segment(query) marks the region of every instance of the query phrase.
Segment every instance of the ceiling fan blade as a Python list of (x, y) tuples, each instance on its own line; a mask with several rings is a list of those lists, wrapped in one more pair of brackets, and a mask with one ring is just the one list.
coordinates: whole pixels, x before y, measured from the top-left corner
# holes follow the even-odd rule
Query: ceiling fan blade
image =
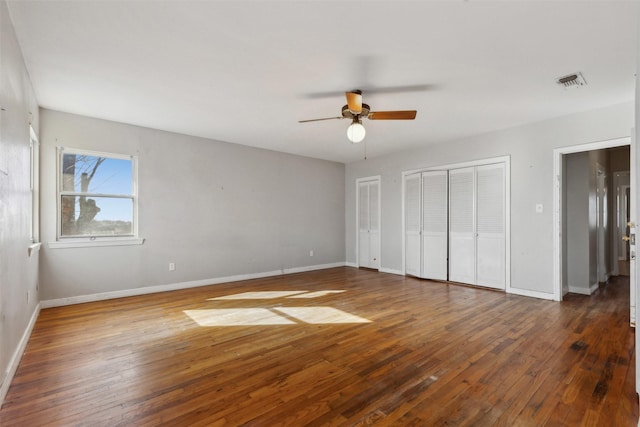
[(348, 108), (350, 112), (356, 115), (362, 113), (362, 93), (358, 90), (353, 91), (345, 93), (347, 101)]
[(375, 120), (411, 120), (415, 119), (417, 112), (416, 110), (402, 110), (398, 111), (388, 111), (370, 112), (368, 115), (368, 119)]
[(304, 123), (311, 122), (328, 120), (339, 119), (344, 119), (344, 117), (329, 117), (327, 118), (310, 119), (304, 120), (299, 120), (298, 123)]

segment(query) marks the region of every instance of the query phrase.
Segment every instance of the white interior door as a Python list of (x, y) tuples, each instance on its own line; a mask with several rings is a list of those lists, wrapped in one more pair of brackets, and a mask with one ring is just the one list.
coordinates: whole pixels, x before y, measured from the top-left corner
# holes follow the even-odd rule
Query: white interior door
[(358, 185), (358, 199), (359, 203), (358, 226), (358, 266), (369, 267), (370, 252), (369, 237), (369, 186), (367, 182), (360, 182)]
[(421, 191), (421, 173), (416, 173), (405, 176), (404, 186), (405, 206), (404, 213), (405, 211), (405, 274), (421, 277), (421, 241), (420, 237), (421, 225), (421, 205), (420, 201)]
[(448, 213), (447, 179), (448, 175), (447, 171), (431, 171), (422, 173), (422, 272), (421, 277), (430, 279), (447, 280), (447, 259), (448, 253), (447, 249)]
[(371, 181), (369, 184), (369, 263), (368, 268), (379, 269), (380, 265), (379, 261), (380, 257), (380, 242), (379, 219), (379, 187), (380, 189), (379, 181)]
[(449, 280), (463, 283), (476, 284), (475, 269), (476, 256), (475, 233), (475, 167), (455, 169), (449, 171)]
[(482, 286), (505, 289), (505, 164), (501, 163), (476, 167), (476, 240), (477, 261), (476, 266), (476, 284)]
[(368, 181), (358, 182), (358, 266), (379, 269), (380, 263), (380, 235), (379, 212), (379, 193), (380, 185), (379, 180), (372, 180)]

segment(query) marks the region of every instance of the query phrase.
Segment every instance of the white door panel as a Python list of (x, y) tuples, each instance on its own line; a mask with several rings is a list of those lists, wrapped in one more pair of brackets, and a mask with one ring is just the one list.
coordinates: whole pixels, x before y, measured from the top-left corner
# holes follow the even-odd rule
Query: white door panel
[(421, 211), (420, 194), (421, 196), (421, 173), (407, 175), (404, 182), (405, 188), (405, 210), (405, 273), (414, 276), (421, 276), (421, 267), (420, 263), (421, 255), (420, 223)]
[(476, 256), (475, 251), (475, 167), (449, 170), (449, 280), (471, 284), (476, 284), (475, 269)]
[(477, 241), (476, 246), (477, 256), (476, 285), (495, 287), (501, 289), (505, 289), (505, 189), (504, 164), (494, 164), (492, 165), (480, 166), (476, 167), (476, 204), (477, 230), (476, 237)]
[(501, 289), (505, 289), (505, 253), (504, 236), (478, 234), (477, 239), (477, 285)]
[(475, 241), (474, 236), (467, 233), (452, 233), (448, 234), (450, 239), (449, 244), (450, 249), (449, 264), (450, 273), (449, 274), (449, 280), (469, 284), (475, 284)]
[(423, 277), (438, 280), (447, 280), (447, 233), (430, 233), (424, 232), (423, 237)]
[(378, 269), (380, 264), (379, 261), (380, 255), (379, 238), (380, 234), (379, 229), (379, 181), (377, 180), (359, 182), (358, 188), (358, 265), (364, 267)]
[(370, 242), (369, 251), (369, 267), (375, 269), (380, 269), (379, 261), (380, 255), (379, 240), (379, 236), (378, 232), (371, 231), (369, 237), (369, 244)]
[(448, 198), (447, 193), (448, 171), (430, 171), (422, 173), (422, 277), (432, 279), (447, 280), (447, 261), (448, 253), (447, 249), (448, 211)]
[(411, 275), (419, 277), (421, 273), (420, 270), (420, 237), (417, 233), (415, 234), (407, 234), (405, 237), (405, 274)]

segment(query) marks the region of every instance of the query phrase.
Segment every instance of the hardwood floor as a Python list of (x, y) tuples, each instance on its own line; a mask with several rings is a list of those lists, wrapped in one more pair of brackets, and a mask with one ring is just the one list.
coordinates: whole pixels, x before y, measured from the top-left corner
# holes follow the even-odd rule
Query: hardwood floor
[(1, 426), (241, 426), (388, 426), (517, 426), (636, 426), (639, 406), (634, 389), (635, 367), (634, 332), (629, 326), (629, 285), (626, 277), (611, 281), (592, 296), (570, 295), (561, 303), (350, 268), (348, 267), (42, 310), (0, 414)]

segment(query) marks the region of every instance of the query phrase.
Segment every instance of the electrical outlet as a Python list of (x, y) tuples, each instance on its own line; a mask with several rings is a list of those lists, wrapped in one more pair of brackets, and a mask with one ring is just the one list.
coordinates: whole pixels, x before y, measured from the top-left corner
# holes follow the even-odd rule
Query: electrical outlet
[(176, 265), (175, 267), (175, 263), (171, 262), (170, 264), (169, 262), (169, 271), (175, 271)]
[(314, 251), (312, 250), (310, 250), (309, 255), (311, 257), (315, 256), (314, 255)]

